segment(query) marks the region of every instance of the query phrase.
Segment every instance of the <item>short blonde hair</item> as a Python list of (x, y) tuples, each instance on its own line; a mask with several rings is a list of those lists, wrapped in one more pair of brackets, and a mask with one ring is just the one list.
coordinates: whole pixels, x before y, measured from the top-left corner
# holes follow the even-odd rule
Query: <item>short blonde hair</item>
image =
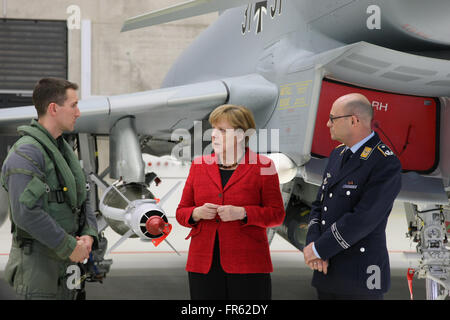
[[(220, 106), (213, 110), (209, 117), (209, 122), (212, 126), (224, 118), (234, 129), (242, 129), (246, 133), (250, 129), (256, 130), (255, 120), (251, 110), (243, 106), (234, 105), (230, 104), (226, 104)], [(246, 145), (248, 145), (249, 136), (246, 134), (245, 139)]]

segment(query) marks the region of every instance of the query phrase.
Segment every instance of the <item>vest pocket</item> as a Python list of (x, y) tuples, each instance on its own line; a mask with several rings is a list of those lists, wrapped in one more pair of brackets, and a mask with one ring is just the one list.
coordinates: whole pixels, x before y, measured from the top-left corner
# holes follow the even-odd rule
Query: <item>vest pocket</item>
[(74, 213), (72, 211), (70, 207), (66, 202), (62, 203), (52, 202), (48, 202), (48, 211), (50, 215), (55, 221), (58, 225), (62, 227), (68, 234), (73, 234), (77, 231), (78, 227), (78, 216)]
[(34, 206), (39, 199), (43, 196), (47, 189), (47, 188), (46, 184), (36, 177), (33, 177), (19, 198), (19, 202), (23, 203), (25, 205), (30, 209)]

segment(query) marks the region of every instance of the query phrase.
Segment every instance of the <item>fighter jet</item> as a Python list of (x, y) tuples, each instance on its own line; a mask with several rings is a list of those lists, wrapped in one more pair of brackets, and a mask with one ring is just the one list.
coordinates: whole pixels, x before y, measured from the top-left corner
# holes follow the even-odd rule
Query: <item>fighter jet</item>
[[(240, 0), (194, 0), (131, 18), (124, 23), (123, 32), (217, 11), (219, 18), (197, 38), (172, 66), (160, 89), (116, 96), (97, 97), (80, 101), (79, 106), (82, 114), (75, 131), (84, 168), (94, 184), (104, 190), (98, 205), (100, 230), (110, 226), (123, 236), (121, 242), (132, 236), (153, 240), (166, 237), (170, 231), (166, 216), (147, 186), (157, 177), (143, 160), (143, 154), (159, 145), (179, 161), (188, 161), (208, 151), (208, 115), (218, 105), (226, 103), (246, 105), (256, 116), (257, 133), (251, 140), (251, 147), (260, 153), (267, 154), (274, 160), (280, 179), (287, 215), (283, 225), (269, 233), (278, 232), (301, 251), (305, 243), (309, 210), (317, 192), (328, 157), (335, 144), (330, 139), (326, 123), (332, 101), (344, 93), (359, 92), (369, 97), (375, 112), (374, 129), (400, 159), (403, 167), (401, 192), (396, 200), (405, 202), (408, 235), (417, 245), (417, 275), (427, 280), (427, 298), (443, 300), (450, 292), (450, 250), (446, 247), (450, 217), (449, 198), (450, 184), (450, 52), (450, 1), (389, 0), (270, 0), (262, 1)], [(33, 106), (3, 109), (0, 115), (0, 129), (2, 133), (15, 132), (17, 126), (28, 122), (36, 115)], [(96, 135), (110, 135), (110, 166), (104, 173), (97, 173), (96, 156)], [(108, 173), (118, 181), (110, 185), (101, 179)]]

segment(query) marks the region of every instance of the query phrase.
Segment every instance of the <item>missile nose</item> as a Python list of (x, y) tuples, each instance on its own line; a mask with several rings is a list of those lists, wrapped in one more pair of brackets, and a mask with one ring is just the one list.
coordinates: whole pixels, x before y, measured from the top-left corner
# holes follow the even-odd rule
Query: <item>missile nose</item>
[(165, 222), (160, 216), (156, 215), (154, 215), (149, 218), (146, 223), (146, 228), (148, 232), (152, 235), (156, 236), (162, 234), (165, 226)]

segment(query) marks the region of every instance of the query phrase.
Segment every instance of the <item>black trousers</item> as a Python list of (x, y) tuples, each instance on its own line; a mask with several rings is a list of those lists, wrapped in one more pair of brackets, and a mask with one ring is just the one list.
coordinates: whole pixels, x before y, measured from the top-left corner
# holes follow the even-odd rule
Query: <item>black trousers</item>
[(317, 290), (318, 300), (383, 300), (383, 294), (375, 295), (346, 295), (330, 293)]
[(212, 265), (209, 273), (204, 274), (189, 272), (189, 280), (190, 296), (192, 300), (271, 300), (271, 280), (270, 273), (240, 274), (229, 274), (224, 271), (220, 263), (220, 253), (218, 237), (216, 235)]

